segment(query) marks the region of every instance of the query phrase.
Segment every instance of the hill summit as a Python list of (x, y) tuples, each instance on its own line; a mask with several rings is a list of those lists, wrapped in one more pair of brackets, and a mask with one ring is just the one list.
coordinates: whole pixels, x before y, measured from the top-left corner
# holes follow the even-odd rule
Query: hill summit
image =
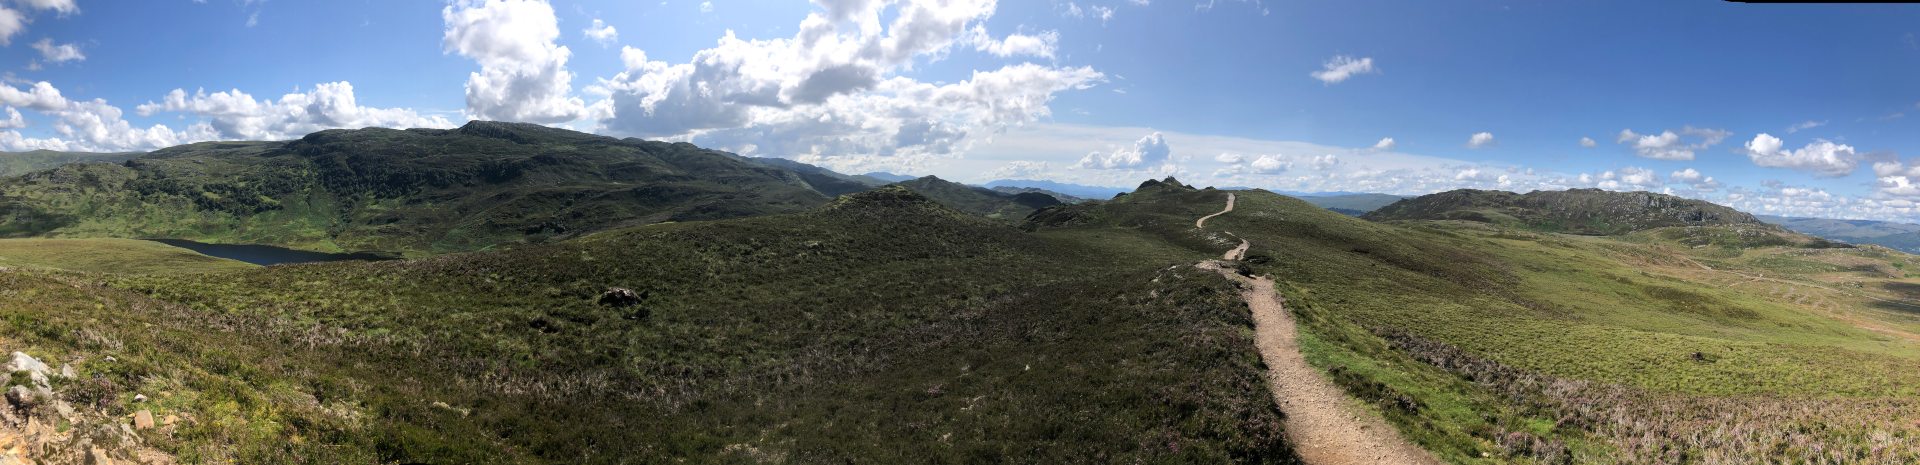
[(1459, 189), (1399, 201), (1364, 215), (1368, 220), (1468, 220), (1552, 232), (1594, 235), (1612, 235), (1662, 227), (1691, 226), (1742, 225), (1778, 231), (1778, 226), (1767, 224), (1744, 212), (1708, 202), (1649, 192), (1618, 192), (1595, 189), (1573, 189), (1561, 191), (1536, 191), (1523, 194), (1503, 191)]

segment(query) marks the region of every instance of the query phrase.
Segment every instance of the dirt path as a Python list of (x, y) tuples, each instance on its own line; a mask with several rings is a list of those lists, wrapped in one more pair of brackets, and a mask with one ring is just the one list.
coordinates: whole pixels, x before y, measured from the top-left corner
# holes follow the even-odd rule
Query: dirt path
[[(1251, 309), (1255, 324), (1256, 345), (1268, 370), (1267, 377), (1269, 389), (1284, 413), (1287, 434), (1302, 459), (1309, 465), (1442, 464), (1439, 460), (1403, 439), (1389, 424), (1358, 404), (1307, 362), (1300, 351), (1295, 323), (1285, 308), (1272, 280), (1266, 277), (1247, 277), (1239, 275), (1217, 260), (1200, 263), (1199, 268), (1213, 270), (1241, 284), (1242, 296)], [(1227, 260), (1236, 260), (1244, 256), (1251, 243), (1242, 238), (1240, 245), (1223, 256)], [(1202, 227), (1206, 219), (1232, 211), (1233, 199), (1230, 193), (1227, 209), (1200, 219), (1195, 227)]]
[(1195, 226), (1197, 229), (1204, 228), (1204, 224), (1207, 220), (1227, 213), (1233, 211), (1236, 198), (1235, 194), (1229, 192), (1225, 209), (1217, 213), (1216, 213), (1202, 217), (1196, 220)]

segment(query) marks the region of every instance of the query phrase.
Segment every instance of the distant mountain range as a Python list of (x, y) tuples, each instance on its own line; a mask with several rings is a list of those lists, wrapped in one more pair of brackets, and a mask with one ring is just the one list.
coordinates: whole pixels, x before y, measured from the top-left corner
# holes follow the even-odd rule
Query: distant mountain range
[(1296, 193), (1284, 194), (1298, 198), (1314, 205), (1351, 216), (1360, 216), (1364, 214), (1409, 197), (1389, 194), (1335, 192), (1337, 193)]
[(145, 155), (141, 152), (107, 153), (73, 152), (62, 152), (46, 150), (35, 150), (24, 152), (0, 152), (0, 177), (12, 176), (49, 169), (68, 164), (92, 162), (105, 163), (118, 163)]
[(1065, 183), (1043, 180), (1017, 179), (1001, 179), (988, 182), (982, 185), (989, 188), (1010, 187), (1021, 187), (1042, 189), (1084, 199), (1099, 200), (1109, 199), (1119, 194), (1133, 191), (1129, 188), (1094, 186)]
[(1879, 245), (1910, 253), (1920, 253), (1920, 225), (1903, 223), (1867, 220), (1847, 220), (1759, 215), (1759, 219), (1797, 232), (1855, 244), (1868, 244)]

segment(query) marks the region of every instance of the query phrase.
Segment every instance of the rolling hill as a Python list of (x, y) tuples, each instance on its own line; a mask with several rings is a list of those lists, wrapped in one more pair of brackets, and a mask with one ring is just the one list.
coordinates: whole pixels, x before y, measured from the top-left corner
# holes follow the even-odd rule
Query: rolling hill
[(1177, 462), (1294, 463), (1276, 405), (1265, 393), (1247, 331), (1249, 319), (1229, 283), (1212, 273), (1163, 270), (1210, 254), (1166, 245), (1082, 241), (1078, 236), (1026, 233), (1001, 222), (955, 211), (897, 185), (847, 196), (802, 213), (621, 228), (550, 244), (386, 262), (341, 262), (183, 275), (130, 275), (0, 270), (0, 311), (11, 322), (0, 329), (12, 346), (106, 384), (57, 385), (60, 398), (97, 403), (107, 419), (143, 411), (182, 419), (165, 432), (147, 430), (148, 444), (185, 461), (363, 463), (625, 463), (635, 461), (716, 463), (778, 459), (794, 462), (952, 463), (1007, 456), (1048, 463)]
[(1422, 196), (1395, 202), (1363, 215), (1366, 219), (1380, 221), (1407, 220), (1465, 220), (1540, 231), (1595, 235), (1611, 235), (1661, 227), (1680, 226), (1740, 226), (1767, 231), (1780, 231), (1779, 227), (1762, 222), (1747, 213), (1707, 202), (1648, 192), (1617, 192), (1594, 189), (1573, 189), (1561, 191), (1537, 191), (1521, 194), (1511, 192), (1461, 189)]
[[(114, 234), (101, 225), (196, 220), (180, 230), (217, 238), (340, 224), (330, 240), (405, 243), (408, 229), (363, 228), (337, 216), (406, 212), (399, 224), (428, 231), (472, 229), (470, 202), (513, 204), (547, 190), (668, 193), (700, 185), (687, 202), (602, 205), (599, 225), (537, 238), (495, 234), (510, 248), (421, 239), (448, 252), (380, 262), (334, 262), (260, 268), (126, 239), (0, 239), (0, 341), (51, 366), (73, 367), (47, 393), (14, 399), (0, 420), (64, 425), (34, 437), (58, 452), (84, 440), (121, 459), (159, 454), (185, 463), (1298, 463), (1286, 411), (1269, 393), (1297, 380), (1267, 379), (1243, 287), (1202, 265), (1243, 243), (1245, 255), (1210, 266), (1268, 278), (1298, 325), (1296, 354), (1361, 409), (1448, 464), (1709, 463), (1755, 457), (1791, 464), (1844, 456), (1849, 463), (1911, 463), (1920, 459), (1920, 258), (1879, 247), (1845, 247), (1760, 223), (1729, 208), (1650, 193), (1459, 191), (1399, 201), (1360, 219), (1266, 190), (1196, 188), (1169, 177), (1109, 199), (1069, 204), (925, 177), (827, 199), (819, 190), (846, 178), (778, 161), (755, 161), (681, 144), (640, 143), (522, 125), (479, 124), (448, 131), (331, 131), (288, 142), (218, 143), (172, 148), (119, 164), (75, 164), (0, 181), (16, 229), (57, 235)], [(814, 200), (775, 208), (733, 188)], [(673, 216), (709, 200), (733, 207), (710, 216)], [(130, 416), (164, 419), (150, 428), (122, 428)]]
[(1062, 201), (1044, 193), (1030, 192), (1009, 193), (987, 188), (971, 186), (944, 180), (933, 175), (893, 184), (923, 195), (941, 204), (960, 211), (991, 218), (1017, 222), (1024, 219), (1035, 210), (1064, 203)]
[(0, 180), (0, 233), (7, 236), (98, 237), (167, 237), (213, 242), (269, 244), (323, 251), (385, 251), (421, 254), (480, 249), (507, 244), (540, 242), (623, 225), (738, 217), (799, 211), (826, 203), (830, 193), (844, 193), (862, 187), (835, 176), (773, 167), (690, 145), (612, 138), (526, 124), (474, 122), (453, 130), (411, 129), (330, 130), (283, 142), (214, 142), (167, 148), (118, 164), (76, 164)]

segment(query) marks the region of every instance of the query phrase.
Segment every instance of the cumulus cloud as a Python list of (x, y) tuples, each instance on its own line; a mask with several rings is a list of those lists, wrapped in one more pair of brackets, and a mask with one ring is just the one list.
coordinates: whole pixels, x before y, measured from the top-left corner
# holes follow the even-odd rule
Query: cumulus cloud
[(222, 139), (277, 140), (297, 138), (309, 133), (332, 128), (393, 127), (423, 127), (442, 128), (454, 126), (451, 122), (440, 116), (424, 117), (410, 109), (365, 107), (358, 104), (351, 82), (320, 83), (311, 91), (284, 94), (278, 100), (258, 99), (237, 89), (210, 93), (200, 89), (189, 95), (184, 89), (175, 89), (158, 102), (149, 102), (136, 107), (136, 111), (143, 116), (164, 112), (180, 112), (206, 118)]
[(1222, 153), (1214, 158), (1218, 162), (1228, 164), (1237, 164), (1243, 162), (1244, 158), (1242, 155), (1234, 153)]
[(617, 30), (614, 26), (606, 24), (603, 20), (597, 18), (592, 20), (591, 26), (582, 31), (584, 36), (599, 43), (603, 46), (608, 46), (618, 41), (618, 34)]
[(1671, 130), (1665, 130), (1658, 134), (1641, 134), (1628, 129), (1623, 129), (1616, 138), (1618, 143), (1627, 145), (1634, 149), (1637, 155), (1646, 158), (1664, 160), (1693, 160), (1696, 152), (1718, 144), (1732, 134), (1728, 131), (1687, 126), (1678, 133)]
[(1656, 173), (1651, 170), (1637, 167), (1627, 167), (1622, 169), (1603, 172), (1599, 177), (1599, 181), (1595, 184), (1598, 188), (1610, 190), (1650, 190), (1659, 189), (1662, 185)]
[(6, 120), (0, 120), (0, 129), (9, 129), (22, 128), (26, 126), (23, 116), (18, 110), (11, 106), (4, 107), (5, 112), (8, 116)]
[(1495, 142), (1494, 136), (1489, 132), (1480, 132), (1471, 135), (1466, 147), (1476, 149), (1493, 145)]
[(1335, 155), (1329, 154), (1326, 154), (1312, 158), (1312, 164), (1316, 170), (1327, 170), (1339, 164), (1339, 160)]
[(1592, 148), (1597, 146), (1597, 142), (1593, 139), (1589, 137), (1582, 137), (1579, 141), (1579, 145), (1586, 148)]
[(443, 50), (475, 60), (482, 69), (470, 74), (465, 86), (467, 111), (472, 118), (481, 119), (550, 123), (570, 121), (587, 115), (584, 101), (571, 95), (573, 74), (565, 66), (571, 54), (568, 48), (554, 42), (560, 36), (554, 11), (545, 0), (460, 0), (445, 7), (442, 12), (444, 27)]
[(1141, 138), (1130, 147), (1118, 148), (1104, 153), (1095, 151), (1082, 158), (1077, 166), (1084, 168), (1107, 169), (1134, 169), (1161, 164), (1171, 161), (1171, 149), (1160, 132), (1155, 132)]
[(1693, 168), (1686, 168), (1684, 169), (1670, 173), (1668, 177), (1673, 181), (1685, 184), (1696, 190), (1705, 191), (1711, 191), (1721, 186), (1713, 177), (1705, 175)]
[(25, 31), (27, 24), (32, 22), (27, 13), (35, 10), (46, 11), (50, 10), (55, 12), (60, 16), (66, 16), (79, 11), (73, 0), (13, 0), (19, 9), (11, 8), (0, 2), (0, 46), (9, 46), (13, 37)]
[(1248, 164), (1252, 172), (1263, 174), (1273, 174), (1282, 172), (1291, 169), (1293, 163), (1276, 156), (1270, 155), (1262, 155)]
[(15, 130), (0, 131), (0, 149), (15, 151), (41, 149), (68, 151), (119, 151), (142, 150), (213, 139), (215, 134), (211, 127), (203, 124), (192, 125), (180, 132), (163, 125), (139, 128), (124, 120), (122, 110), (99, 99), (89, 101), (73, 100), (64, 97), (58, 89), (46, 82), (36, 82), (27, 91), (0, 83), (0, 104), (39, 112), (54, 118), (52, 128), (54, 135), (49, 137), (28, 137)]
[(1819, 176), (1834, 177), (1844, 176), (1853, 172), (1860, 162), (1860, 158), (1853, 147), (1821, 139), (1796, 150), (1786, 150), (1782, 139), (1763, 133), (1757, 135), (1745, 145), (1747, 155), (1757, 166), (1794, 169), (1809, 172)]
[(1370, 57), (1355, 58), (1347, 55), (1340, 55), (1332, 58), (1323, 64), (1323, 70), (1312, 72), (1310, 76), (1328, 85), (1340, 83), (1356, 75), (1374, 73), (1376, 70)]
[(676, 64), (650, 59), (644, 50), (628, 47), (621, 54), (627, 69), (594, 85), (609, 96), (592, 107), (602, 133), (687, 140), (737, 151), (784, 156), (846, 169), (900, 156), (912, 158), (949, 155), (999, 131), (1052, 115), (1048, 105), (1058, 92), (1086, 89), (1104, 80), (1105, 75), (1087, 67), (1063, 67), (1024, 63), (973, 72), (969, 79), (951, 83), (930, 83), (896, 75), (923, 59), (939, 59), (957, 47), (971, 47), (991, 55), (1050, 55), (1053, 33), (992, 39), (978, 26), (995, 12), (993, 0), (872, 0), (823, 2), (805, 18), (792, 38), (743, 39), (728, 31), (713, 48), (697, 51), (689, 62)]
[(1002, 39), (995, 39), (988, 35), (984, 27), (977, 24), (968, 33), (965, 38), (978, 51), (985, 52), (999, 57), (1026, 56), (1053, 58), (1057, 49), (1058, 35), (1057, 31), (1047, 31), (1034, 35), (1012, 34)]
[(24, 31), (27, 21), (27, 19), (22, 12), (8, 8), (4, 5), (0, 5), (0, 46), (9, 46), (13, 37)]
[(1377, 151), (1386, 151), (1394, 149), (1397, 143), (1393, 137), (1386, 137), (1379, 140), (1372, 148)]
[(162, 112), (181, 112), (204, 118), (177, 130), (162, 124), (139, 128), (124, 119), (124, 110), (101, 99), (71, 100), (50, 83), (38, 82), (24, 89), (0, 83), (0, 105), (7, 106), (9, 119), (0, 124), (0, 128), (15, 129), (27, 126), (19, 112), (21, 108), (51, 117), (50, 136), (30, 138), (15, 130), (0, 131), (0, 150), (138, 151), (211, 140), (250, 139), (288, 139), (323, 129), (372, 126), (447, 127), (452, 125), (442, 117), (423, 118), (410, 110), (361, 107), (355, 101), (350, 84), (343, 82), (322, 84), (312, 91), (288, 94), (277, 101), (256, 100), (241, 91), (187, 94), (182, 90), (175, 90), (160, 102), (150, 102), (135, 109), (144, 116)]
[(44, 62), (57, 64), (72, 61), (84, 61), (86, 57), (76, 44), (56, 44), (50, 39), (43, 39), (32, 44), (33, 48), (39, 52)]
[(1876, 189), (1879, 193), (1896, 197), (1911, 198), (1920, 198), (1920, 165), (1895, 159), (1887, 161), (1875, 163), (1871, 166), (1877, 180)]

